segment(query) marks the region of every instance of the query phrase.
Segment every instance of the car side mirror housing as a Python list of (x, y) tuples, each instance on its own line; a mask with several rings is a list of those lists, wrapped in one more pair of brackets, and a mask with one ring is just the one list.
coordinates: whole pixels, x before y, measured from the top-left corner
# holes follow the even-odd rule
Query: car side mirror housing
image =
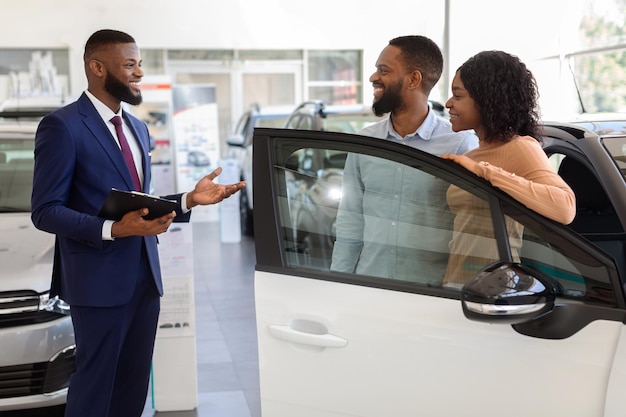
[(227, 144), (232, 146), (236, 146), (243, 147), (245, 142), (245, 139), (243, 135), (239, 134), (235, 134), (227, 138)]
[(554, 309), (556, 296), (558, 292), (557, 284), (536, 269), (517, 263), (498, 262), (485, 268), (464, 285), (461, 291), (461, 298), (464, 315), (471, 320), (490, 323), (517, 324), (533, 320), (548, 313)]

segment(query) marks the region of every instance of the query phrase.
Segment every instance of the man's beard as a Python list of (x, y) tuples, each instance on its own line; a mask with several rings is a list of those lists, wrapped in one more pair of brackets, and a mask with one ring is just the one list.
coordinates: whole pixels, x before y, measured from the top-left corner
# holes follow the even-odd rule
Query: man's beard
[(137, 105), (141, 104), (142, 100), (141, 93), (134, 95), (130, 87), (123, 83), (119, 80), (109, 73), (107, 73), (105, 80), (104, 88), (110, 95), (123, 102), (133, 105)]
[(372, 105), (372, 109), (376, 116), (382, 116), (387, 113), (391, 113), (397, 110), (402, 105), (402, 101), (401, 92), (403, 85), (403, 80), (401, 80), (396, 83), (385, 89), (383, 93), (378, 100), (374, 101)]

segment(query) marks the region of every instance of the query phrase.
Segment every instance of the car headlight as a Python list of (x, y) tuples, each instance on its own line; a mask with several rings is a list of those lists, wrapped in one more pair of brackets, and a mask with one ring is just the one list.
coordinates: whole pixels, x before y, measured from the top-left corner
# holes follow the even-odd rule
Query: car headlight
[(46, 311), (64, 315), (70, 315), (70, 307), (68, 303), (61, 299), (57, 296), (51, 298), (49, 293), (44, 293), (39, 296), (39, 311)]

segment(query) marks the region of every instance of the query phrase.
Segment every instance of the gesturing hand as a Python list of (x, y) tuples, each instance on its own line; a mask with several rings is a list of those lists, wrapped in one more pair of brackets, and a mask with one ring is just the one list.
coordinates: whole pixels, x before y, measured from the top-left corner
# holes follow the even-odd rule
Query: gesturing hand
[(186, 202), (188, 209), (200, 205), (206, 205), (218, 203), (240, 190), (245, 186), (245, 182), (241, 181), (237, 183), (228, 185), (217, 184), (212, 181), (222, 172), (222, 168), (218, 167), (214, 171), (200, 179), (195, 186), (194, 190), (188, 193)]

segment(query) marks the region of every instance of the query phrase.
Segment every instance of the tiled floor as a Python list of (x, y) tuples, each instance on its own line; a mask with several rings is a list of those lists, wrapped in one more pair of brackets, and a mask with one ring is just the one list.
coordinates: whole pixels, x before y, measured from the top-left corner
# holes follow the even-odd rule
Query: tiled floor
[[(253, 289), (253, 274), (255, 262), (254, 239), (244, 237), (240, 243), (220, 243), (219, 223), (206, 223), (193, 223), (194, 262), (198, 391), (198, 407), (191, 411), (156, 412), (152, 406), (152, 398), (148, 397), (142, 417), (261, 417), (259, 391), (258, 367)], [(4, 417), (62, 416), (62, 408), (56, 407), (52, 409), (42, 409), (28, 413), (0, 413)]]

